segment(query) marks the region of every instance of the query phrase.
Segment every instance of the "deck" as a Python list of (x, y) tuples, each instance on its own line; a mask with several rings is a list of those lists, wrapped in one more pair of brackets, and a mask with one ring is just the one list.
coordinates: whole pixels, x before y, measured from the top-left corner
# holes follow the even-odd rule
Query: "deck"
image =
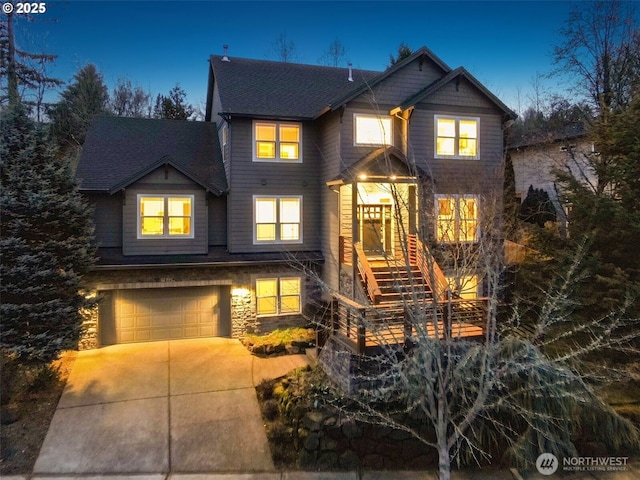
[(416, 336), (422, 336), (455, 339), (470, 339), (483, 337), (484, 331), (479, 321), (482, 317), (487, 299), (464, 300), (457, 299), (444, 303), (424, 302), (417, 310), (421, 318), (416, 320), (416, 315), (410, 311), (406, 302), (383, 305), (363, 305), (341, 295), (335, 295), (331, 314), (329, 327), (332, 335), (355, 353), (363, 354), (385, 346), (404, 345), (409, 338)]

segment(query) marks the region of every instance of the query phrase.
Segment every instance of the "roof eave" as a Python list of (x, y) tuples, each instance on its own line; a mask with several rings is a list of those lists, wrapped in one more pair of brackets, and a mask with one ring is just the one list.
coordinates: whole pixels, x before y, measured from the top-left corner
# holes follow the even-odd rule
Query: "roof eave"
[(155, 170), (165, 165), (168, 165), (174, 168), (207, 191), (212, 193), (215, 195), (220, 196), (228, 189), (221, 189), (217, 187), (201, 181), (198, 177), (187, 169), (181, 166), (167, 156), (164, 156), (157, 161), (149, 165), (144, 169), (138, 172), (127, 179), (115, 185), (108, 189), (109, 194), (113, 194), (125, 189), (129, 186)]

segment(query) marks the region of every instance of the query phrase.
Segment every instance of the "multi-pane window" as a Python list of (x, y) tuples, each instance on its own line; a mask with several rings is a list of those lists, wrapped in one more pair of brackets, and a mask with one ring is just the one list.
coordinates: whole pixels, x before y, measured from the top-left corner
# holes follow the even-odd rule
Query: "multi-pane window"
[(382, 116), (355, 114), (354, 117), (355, 130), (354, 141), (355, 145), (393, 145), (392, 124), (392, 118), (389, 116)]
[(298, 277), (288, 277), (286, 278), (265, 278), (256, 280), (256, 307), (257, 315), (280, 315), (301, 313), (301, 279)]
[(190, 195), (138, 195), (138, 238), (193, 238), (193, 207), (194, 197)]
[(435, 116), (436, 130), (436, 140), (435, 145), (437, 157), (475, 158), (479, 157), (478, 141), (479, 135), (479, 118), (455, 117), (449, 117)]
[(302, 241), (301, 223), (302, 203), (302, 197), (298, 196), (280, 196), (270, 197), (254, 196), (255, 233), (254, 237), (255, 243), (285, 243), (287, 242), (298, 243)]
[(254, 161), (296, 162), (301, 162), (301, 124), (296, 124), (273, 122), (254, 122)]
[(436, 199), (437, 218), (436, 223), (436, 236), (438, 241), (443, 242), (473, 242), (477, 241), (478, 233), (478, 201), (477, 197), (471, 196), (456, 196), (437, 196)]

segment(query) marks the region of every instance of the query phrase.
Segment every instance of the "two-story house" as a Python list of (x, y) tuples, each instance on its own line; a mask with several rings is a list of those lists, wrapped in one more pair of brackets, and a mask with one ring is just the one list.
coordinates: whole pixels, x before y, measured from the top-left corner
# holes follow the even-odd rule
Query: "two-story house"
[(342, 309), (332, 315), (342, 325), (332, 330), (360, 351), (367, 344), (362, 331), (349, 324), (350, 310), (386, 305), (391, 312), (402, 296), (397, 274), (402, 263), (409, 265), (404, 278), (439, 296), (452, 291), (459, 297), (471, 298), (481, 294), (481, 280), (467, 279), (463, 288), (446, 278), (446, 265), (437, 266), (437, 281), (427, 278), (422, 242), (474, 244), (482, 235), (480, 222), (487, 197), (501, 198), (504, 126), (515, 115), (463, 68), (452, 69), (425, 47), (383, 72), (379, 72), (216, 56), (210, 58), (206, 122), (196, 122), (98, 117), (91, 126), (77, 173), (81, 188), (95, 204), (96, 231), (100, 260), (90, 279), (102, 299), (95, 322), (95, 344), (105, 344), (203, 336), (239, 336), (249, 330), (262, 331), (309, 322), (309, 306), (325, 301)]

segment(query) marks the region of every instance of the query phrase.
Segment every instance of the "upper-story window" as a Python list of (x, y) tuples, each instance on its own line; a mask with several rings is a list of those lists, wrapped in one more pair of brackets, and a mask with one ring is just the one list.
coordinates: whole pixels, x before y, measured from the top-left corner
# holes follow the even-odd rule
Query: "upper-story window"
[(388, 116), (382, 116), (359, 114), (354, 114), (354, 145), (393, 145), (392, 117)]
[(254, 243), (302, 243), (302, 196), (254, 196), (254, 223), (255, 227), (254, 234)]
[(285, 162), (298, 163), (302, 161), (301, 150), (301, 134), (302, 128), (301, 124), (278, 122), (268, 122), (256, 121), (254, 124), (254, 161), (263, 162)]
[(441, 116), (435, 115), (435, 146), (436, 158), (460, 158), (475, 159), (479, 158), (479, 147), (478, 143), (480, 119), (471, 117), (457, 117)]
[(478, 198), (474, 196), (451, 195), (453, 196), (437, 195), (436, 200), (437, 217), (436, 224), (436, 235), (437, 241), (450, 243), (459, 242), (474, 242), (478, 240), (479, 227), (478, 229), (479, 217)]
[(193, 223), (193, 213), (194, 195), (153, 195), (138, 195), (138, 238), (194, 238)]

